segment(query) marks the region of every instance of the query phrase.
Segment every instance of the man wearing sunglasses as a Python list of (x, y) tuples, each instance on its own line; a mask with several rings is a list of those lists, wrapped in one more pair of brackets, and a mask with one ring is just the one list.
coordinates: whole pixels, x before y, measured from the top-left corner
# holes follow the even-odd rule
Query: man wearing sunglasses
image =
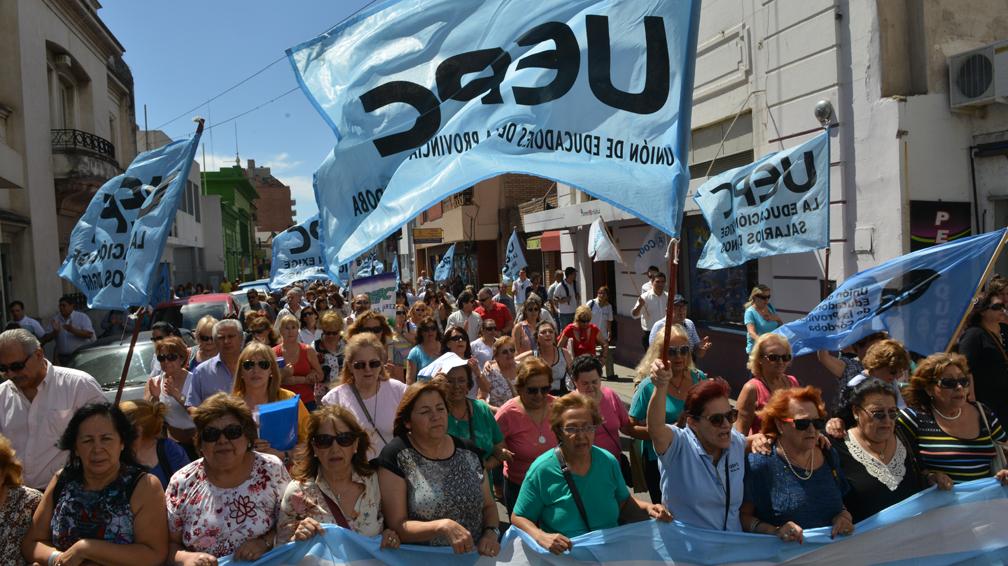
[(43, 491), (52, 477), (66, 462), (68, 453), (57, 448), (59, 438), (73, 414), (83, 405), (105, 401), (101, 388), (92, 376), (82, 371), (56, 366), (46, 359), (38, 339), (26, 329), (14, 329), (0, 333), (0, 373), (4, 380), (0, 387), (0, 434), (8, 438), (24, 467), (24, 484)]

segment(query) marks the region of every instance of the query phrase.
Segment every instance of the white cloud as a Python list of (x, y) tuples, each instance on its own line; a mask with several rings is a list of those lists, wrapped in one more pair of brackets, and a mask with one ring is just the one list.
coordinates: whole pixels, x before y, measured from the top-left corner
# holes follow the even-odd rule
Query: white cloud
[(273, 172), (288, 170), (297, 167), (303, 163), (303, 161), (297, 160), (291, 160), (290, 155), (286, 152), (282, 152), (269, 159), (265, 160), (264, 165), (270, 167)]
[[(200, 164), (201, 170), (206, 171), (217, 171), (225, 167), (232, 167), (236, 165), (235, 155), (214, 154), (210, 152), (208, 147), (204, 158), (204, 154), (202, 148), (197, 151), (195, 158), (196, 162)], [(241, 165), (244, 167), (244, 163)]]

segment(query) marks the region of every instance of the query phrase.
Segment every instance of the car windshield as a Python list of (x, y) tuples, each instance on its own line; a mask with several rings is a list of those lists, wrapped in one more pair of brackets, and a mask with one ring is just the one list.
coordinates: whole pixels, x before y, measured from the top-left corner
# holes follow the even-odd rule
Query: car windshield
[[(88, 373), (96, 379), (104, 390), (115, 390), (118, 385), (129, 344), (104, 347), (95, 347), (82, 350), (73, 355), (67, 366)], [(150, 373), (153, 360), (154, 346), (151, 342), (138, 342), (130, 362), (130, 367), (126, 383), (126, 387), (141, 385), (145, 383)]]
[(223, 319), (227, 313), (226, 304), (221, 302), (205, 302), (201, 303), (191, 303), (179, 306), (172, 306), (157, 309), (154, 313), (153, 318), (154, 322), (165, 321), (170, 323), (177, 328), (195, 329), (198, 322), (203, 316), (210, 315), (219, 320)]

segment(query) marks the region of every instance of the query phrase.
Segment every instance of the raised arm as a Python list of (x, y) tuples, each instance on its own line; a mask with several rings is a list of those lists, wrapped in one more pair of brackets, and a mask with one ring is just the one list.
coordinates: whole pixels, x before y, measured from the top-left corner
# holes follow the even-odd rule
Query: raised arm
[(654, 389), (648, 403), (647, 416), (647, 429), (656, 453), (663, 454), (671, 446), (675, 436), (674, 429), (666, 425), (666, 399), (668, 391), (668, 384), (671, 377), (671, 371), (666, 369), (661, 359), (657, 359), (652, 364), (651, 378)]

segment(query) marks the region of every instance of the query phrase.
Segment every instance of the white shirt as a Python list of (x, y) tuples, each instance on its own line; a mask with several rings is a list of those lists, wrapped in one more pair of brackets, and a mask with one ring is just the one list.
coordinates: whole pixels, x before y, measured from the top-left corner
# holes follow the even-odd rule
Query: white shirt
[(664, 317), (667, 309), (668, 301), (668, 294), (663, 291), (661, 295), (656, 295), (653, 291), (649, 291), (641, 295), (644, 304), (639, 313), (641, 323), (641, 327), (645, 332), (649, 332), (656, 322)]
[(641, 288), (641, 295), (651, 291), (653, 287), (651, 281), (649, 280), (644, 283)]
[(592, 318), (591, 322), (597, 326), (600, 330), (600, 336), (607, 341), (609, 340), (609, 323), (614, 320), (612, 303), (602, 306), (596, 297), (588, 302), (588, 306), (592, 309)]
[(40, 323), (36, 320), (27, 316), (23, 316), (22, 320), (16, 321), (23, 329), (26, 329), (33, 333), (37, 338), (41, 339), (46, 333)]
[(489, 345), (484, 342), (482, 337), (481, 337), (471, 342), (471, 348), (473, 357), (475, 357), (479, 363), (481, 370), (487, 362), (493, 359), (493, 354), (492, 345)]
[(35, 398), (30, 402), (11, 380), (0, 384), (0, 434), (8, 438), (24, 466), (24, 484), (43, 491), (53, 476), (66, 462), (68, 452), (60, 450), (57, 446), (59, 439), (76, 410), (91, 402), (106, 402), (97, 380), (90, 375), (82, 371), (56, 366), (46, 360), (47, 374), (39, 386)]
[[(82, 312), (73, 310), (68, 318), (64, 318), (61, 314), (57, 314), (53, 321), (58, 321), (63, 326), (60, 330), (56, 337), (56, 353), (62, 355), (67, 355), (71, 354), (81, 347), (96, 340), (92, 323), (89, 317)], [(82, 338), (70, 333), (65, 327), (68, 322), (79, 330), (86, 330), (91, 332), (90, 338)]]
[[(557, 312), (561, 314), (574, 314), (579, 304), (577, 297), (576, 285), (576, 281), (572, 283), (565, 280), (556, 286), (554, 293), (554, 299), (556, 300)], [(568, 297), (571, 299), (566, 302), (560, 300)]]
[(310, 346), (314, 344), (315, 341), (322, 337), (322, 331), (321, 327), (317, 327), (315, 331), (310, 331), (312, 330), (306, 328), (302, 328), (299, 332), (299, 338), (302, 343)]
[(528, 292), (531, 288), (532, 284), (530, 279), (524, 279), (519, 278), (512, 283), (512, 294), (516, 305), (520, 305), (524, 303)]
[(482, 318), (473, 310), (467, 317), (462, 310), (456, 310), (450, 314), (447, 320), (447, 327), (458, 326), (465, 329), (471, 342), (479, 338), (482, 322)]

